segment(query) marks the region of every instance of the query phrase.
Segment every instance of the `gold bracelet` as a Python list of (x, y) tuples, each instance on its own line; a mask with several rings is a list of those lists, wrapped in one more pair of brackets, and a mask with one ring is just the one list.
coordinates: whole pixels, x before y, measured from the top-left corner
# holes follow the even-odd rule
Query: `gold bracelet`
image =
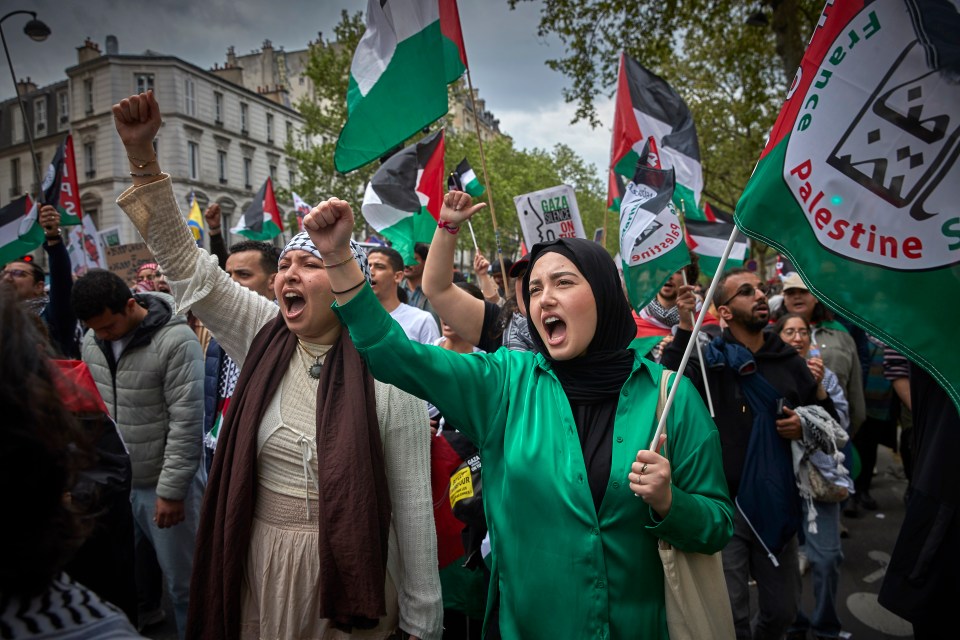
[(142, 169), (148, 165), (155, 162), (157, 160), (156, 156), (149, 160), (145, 161), (128, 155), (128, 158), (137, 168)]
[(349, 262), (354, 259), (354, 257), (351, 251), (351, 255), (347, 258), (339, 262), (332, 264), (327, 265), (324, 261), (324, 266), (326, 269), (333, 268), (340, 266)]

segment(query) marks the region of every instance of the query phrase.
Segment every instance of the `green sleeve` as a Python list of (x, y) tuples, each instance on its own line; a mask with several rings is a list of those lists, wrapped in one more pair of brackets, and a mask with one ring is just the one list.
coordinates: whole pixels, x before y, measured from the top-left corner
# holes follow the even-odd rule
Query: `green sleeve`
[(723, 469), (721, 448), (718, 431), (699, 394), (688, 379), (682, 378), (667, 424), (666, 456), (670, 459), (674, 498), (668, 516), (651, 529), (653, 533), (679, 549), (687, 552), (714, 553), (725, 547), (733, 532), (733, 510)]
[(383, 308), (367, 284), (359, 293), (345, 305), (335, 304), (333, 308), (349, 330), (351, 338), (376, 379), (395, 386), (435, 405), (443, 415), (476, 445), (482, 447), (487, 434), (497, 428), (501, 431), (506, 420), (506, 392), (512, 352), (502, 348), (494, 354), (459, 354), (438, 347), (409, 340), (401, 327)]

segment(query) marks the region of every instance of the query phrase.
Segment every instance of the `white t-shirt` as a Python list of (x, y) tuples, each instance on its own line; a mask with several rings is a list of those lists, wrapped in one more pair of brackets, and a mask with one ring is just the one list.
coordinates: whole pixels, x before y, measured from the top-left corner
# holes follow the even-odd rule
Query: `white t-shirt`
[(432, 344), (441, 336), (436, 322), (430, 313), (401, 302), (390, 314), (401, 326), (409, 339), (425, 344)]

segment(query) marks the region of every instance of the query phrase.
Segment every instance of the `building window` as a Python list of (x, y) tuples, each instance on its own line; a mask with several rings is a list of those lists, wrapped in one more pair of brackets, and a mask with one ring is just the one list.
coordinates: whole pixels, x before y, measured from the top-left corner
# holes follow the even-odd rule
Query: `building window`
[(227, 157), (227, 152), (223, 150), (218, 150), (218, 169), (219, 181), (222, 185), (227, 183), (227, 172), (228, 168)]
[(22, 113), (19, 105), (14, 105), (11, 110), (12, 126), (12, 143), (19, 143), (24, 141), (24, 130)]
[(85, 79), (83, 83), (85, 114), (89, 115), (94, 112), (94, 104), (93, 81), (92, 79)]
[(143, 93), (154, 89), (154, 74), (144, 73), (135, 74), (135, 83), (136, 93)]
[(272, 145), (274, 141), (274, 116), (269, 113), (266, 115), (267, 131), (267, 142)]
[(223, 124), (223, 94), (219, 92), (215, 92), (214, 95), (215, 118), (215, 122), (218, 126)]
[(288, 173), (288, 188), (292, 189), (295, 183), (295, 173), (293, 170), (289, 170)]
[(252, 183), (251, 179), (252, 175), (252, 160), (249, 158), (243, 158), (243, 168), (244, 184), (246, 189), (252, 189)]
[(96, 175), (96, 168), (95, 145), (93, 142), (88, 142), (83, 144), (83, 151), (84, 163), (86, 171), (86, 175), (87, 179), (93, 179)]
[(62, 91), (57, 94), (58, 110), (58, 121), (61, 128), (62, 128), (69, 123), (69, 97), (67, 91)]
[(189, 172), (190, 179), (197, 180), (199, 179), (199, 163), (200, 159), (199, 154), (199, 144), (195, 142), (188, 142)]
[(186, 114), (193, 117), (196, 117), (196, 107), (195, 84), (193, 79), (189, 77), (185, 79), (184, 88), (185, 102), (184, 109)]
[(20, 158), (12, 158), (10, 161), (10, 165), (11, 185), (9, 197), (12, 199), (18, 197), (22, 191), (20, 169)]
[(286, 143), (292, 145), (294, 132), (293, 125), (290, 121), (286, 121)]
[(34, 106), (34, 117), (35, 135), (38, 137), (45, 136), (47, 131), (47, 106), (46, 97), (35, 99)]
[(276, 184), (277, 178), (277, 166), (272, 164), (270, 165), (269, 166), (269, 174), (274, 184)]
[(247, 134), (249, 130), (249, 108), (248, 104), (240, 102), (240, 115), (241, 133)]

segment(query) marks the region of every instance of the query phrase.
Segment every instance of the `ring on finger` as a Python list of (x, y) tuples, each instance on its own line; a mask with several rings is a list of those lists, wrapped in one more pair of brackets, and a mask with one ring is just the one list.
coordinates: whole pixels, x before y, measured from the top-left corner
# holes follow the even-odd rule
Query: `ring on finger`
[(640, 470), (639, 475), (641, 476), (646, 472), (648, 467), (648, 463), (644, 463)]

